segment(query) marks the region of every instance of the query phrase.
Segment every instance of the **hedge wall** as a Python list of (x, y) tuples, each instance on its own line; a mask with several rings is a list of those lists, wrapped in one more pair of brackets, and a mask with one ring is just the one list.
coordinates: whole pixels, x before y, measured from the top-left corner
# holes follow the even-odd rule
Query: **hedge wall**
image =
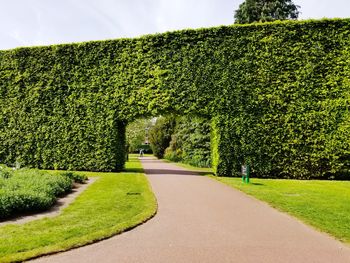
[(350, 163), (349, 130), (350, 19), (295, 22), (291, 21), (241, 26), (237, 25), (195, 30), (186, 30), (142, 37), (135, 39), (123, 39), (31, 48), (21, 48), (0, 52), (0, 162), (10, 164), (16, 161), (41, 168), (62, 168), (92, 170), (116, 170), (123, 166), (125, 124), (139, 116), (155, 116), (164, 112), (189, 113), (212, 117), (214, 128), (212, 146), (217, 175), (236, 174), (242, 162), (251, 163), (255, 174), (262, 176), (280, 176), (306, 178), (347, 171)]

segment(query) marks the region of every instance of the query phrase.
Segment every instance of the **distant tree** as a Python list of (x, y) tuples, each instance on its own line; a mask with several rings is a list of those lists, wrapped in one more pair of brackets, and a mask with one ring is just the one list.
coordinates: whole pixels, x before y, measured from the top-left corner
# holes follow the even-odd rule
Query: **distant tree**
[(299, 10), (300, 6), (294, 4), (292, 0), (245, 0), (239, 7), (235, 12), (234, 16), (236, 24), (244, 24), (256, 22), (265, 22), (277, 20), (290, 20), (297, 19), (299, 15)]
[(179, 162), (187, 163), (199, 167), (210, 167), (211, 165), (210, 131), (210, 120), (199, 117), (191, 116), (183, 116), (176, 118), (176, 125), (173, 133), (171, 137), (170, 145), (165, 151), (164, 158), (172, 161)]
[(175, 125), (175, 119), (172, 115), (168, 117), (159, 117), (156, 122), (155, 125), (150, 128), (149, 133), (149, 138), (151, 147), (154, 155), (158, 158), (163, 158), (166, 148), (168, 147), (171, 140), (171, 136), (173, 133)]
[(150, 128), (152, 125), (151, 121), (147, 119), (138, 119), (128, 125), (126, 131), (126, 135), (128, 147), (129, 152), (138, 152), (139, 150), (145, 142), (146, 136), (146, 130)]

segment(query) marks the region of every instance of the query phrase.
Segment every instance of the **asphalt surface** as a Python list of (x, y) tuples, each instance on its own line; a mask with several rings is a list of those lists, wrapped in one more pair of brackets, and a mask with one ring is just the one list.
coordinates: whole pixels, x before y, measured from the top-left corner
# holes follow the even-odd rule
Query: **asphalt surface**
[(132, 230), (106, 240), (90, 245), (55, 255), (39, 258), (34, 262), (146, 262), (158, 263), (187, 262), (236, 262), (240, 263), (251, 262), (257, 263), (264, 262), (314, 262), (320, 263), (325, 262), (350, 263), (350, 248), (334, 239), (307, 226), (295, 219), (270, 207), (264, 203), (256, 200), (240, 192), (209, 178), (197, 175), (174, 165), (147, 157), (143, 157), (142, 162), (157, 199), (159, 207), (157, 215), (146, 223)]

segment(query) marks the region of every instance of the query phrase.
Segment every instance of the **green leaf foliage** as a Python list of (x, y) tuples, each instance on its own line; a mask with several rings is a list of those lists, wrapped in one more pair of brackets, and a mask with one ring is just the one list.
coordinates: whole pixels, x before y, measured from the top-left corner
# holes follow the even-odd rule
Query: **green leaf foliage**
[(212, 119), (213, 126), (212, 139), (213, 161), (217, 175), (236, 175), (242, 163), (250, 163), (255, 174), (261, 176), (278, 176), (298, 178), (318, 177), (344, 173), (349, 170), (350, 160), (349, 86), (350, 82), (350, 19), (344, 19), (311, 21), (291, 21), (246, 25), (237, 25), (195, 30), (185, 30), (141, 37), (134, 39), (123, 39), (0, 51), (0, 162), (7, 164), (19, 163), (40, 168), (51, 168), (110, 171), (123, 168), (125, 157), (125, 124), (139, 117), (158, 116), (169, 112), (177, 114), (194, 114)]
[(175, 125), (176, 124), (175, 119), (172, 115), (167, 117), (160, 117), (156, 119), (155, 125), (150, 128), (149, 132), (149, 136), (150, 144), (153, 154), (158, 158), (163, 158), (165, 153), (166, 148), (168, 147), (171, 140), (171, 137), (174, 131)]
[(245, 0), (239, 7), (235, 12), (234, 19), (235, 17), (235, 23), (242, 24), (257, 22), (266, 22), (278, 20), (297, 19), (299, 15), (299, 10), (300, 6), (294, 4), (292, 0)]
[(140, 149), (145, 149), (146, 147), (149, 151), (150, 150), (149, 146), (145, 144), (148, 134), (146, 134), (152, 125), (152, 124), (151, 120), (147, 119), (138, 119), (128, 124), (126, 130), (126, 135), (128, 150), (131, 153), (138, 153)]
[(199, 167), (211, 167), (211, 161), (210, 134), (210, 121), (204, 118), (189, 116), (185, 116), (176, 119), (176, 125), (173, 133), (171, 139), (169, 147), (166, 149), (164, 158), (172, 161), (185, 163)]
[(37, 170), (21, 169), (20, 170), (12, 171), (7, 178), (0, 177), (0, 219), (5, 218), (17, 213), (40, 211), (47, 209), (55, 203), (57, 197), (72, 190), (72, 180), (68, 177), (60, 175), (52, 175), (46, 172)]
[(88, 177), (84, 174), (79, 173), (70, 171), (64, 171), (66, 172), (61, 172), (60, 175), (66, 177), (70, 179), (74, 182), (82, 184), (86, 182), (88, 179)]

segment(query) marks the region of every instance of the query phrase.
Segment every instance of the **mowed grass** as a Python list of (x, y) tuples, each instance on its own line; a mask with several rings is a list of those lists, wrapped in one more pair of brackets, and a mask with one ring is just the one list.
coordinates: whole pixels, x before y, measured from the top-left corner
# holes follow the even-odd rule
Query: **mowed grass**
[(126, 165), (126, 172), (120, 173), (105, 173), (83, 172), (88, 176), (99, 176), (98, 180), (87, 188), (78, 198), (57, 217), (38, 220), (19, 225), (13, 224), (0, 227), (0, 262), (7, 262), (20, 261), (41, 255), (66, 250), (94, 242), (122, 232), (135, 226), (145, 221), (154, 215), (157, 209), (156, 200), (150, 188), (148, 181), (142, 173), (127, 173), (128, 169), (142, 169), (141, 165), (135, 156), (131, 156), (130, 160)]
[(350, 244), (350, 181), (344, 181), (297, 180), (256, 179), (251, 179), (251, 184), (243, 184), (241, 178), (221, 177), (210, 176), (219, 181), (244, 192), (258, 199), (268, 203), (273, 207), (290, 214), (300, 219), (310, 225), (320, 230), (329, 234), (346, 243)]
[(273, 207), (281, 211), (286, 212), (319, 230), (327, 233), (346, 243), (350, 244), (350, 181), (332, 181), (310, 180), (289, 180), (267, 179), (251, 179), (251, 184), (244, 184), (241, 178), (225, 177), (218, 177), (210, 175), (212, 171), (210, 168), (197, 168), (190, 165), (178, 163), (173, 163), (179, 166), (186, 168), (190, 170), (207, 171), (209, 177), (228, 185), (254, 197), (269, 204)]
[(198, 171), (198, 172), (211, 174), (213, 173), (213, 169), (212, 168), (196, 167), (188, 164), (177, 162), (177, 163), (170, 161), (166, 159), (162, 159), (162, 161), (169, 163), (171, 163), (183, 168), (193, 171)]

